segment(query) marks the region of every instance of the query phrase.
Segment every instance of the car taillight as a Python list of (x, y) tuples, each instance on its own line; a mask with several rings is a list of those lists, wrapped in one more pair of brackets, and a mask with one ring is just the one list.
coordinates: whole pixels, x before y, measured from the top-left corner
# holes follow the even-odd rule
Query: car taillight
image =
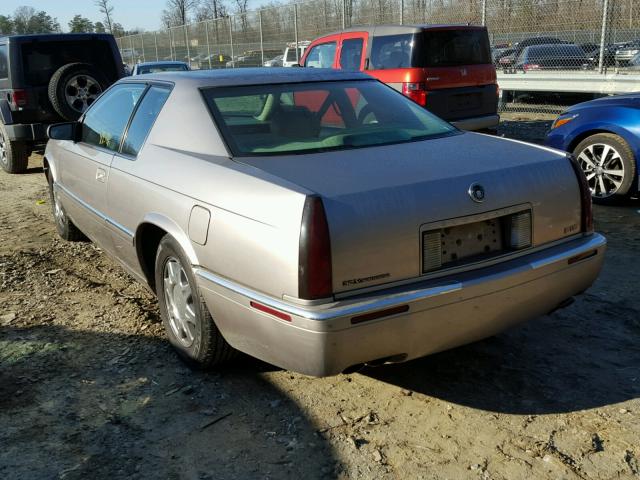
[(299, 298), (311, 300), (330, 297), (332, 293), (332, 271), (330, 239), (328, 225), (322, 199), (317, 196), (307, 196), (304, 206), (299, 243), (299, 271), (298, 275), (299, 285)]
[(574, 155), (568, 155), (569, 158), (580, 187), (581, 207), (581, 231), (585, 233), (593, 232), (593, 213), (591, 192), (585, 175), (582, 169), (576, 159)]
[(26, 106), (28, 102), (27, 96), (27, 92), (24, 90), (15, 90), (11, 91), (11, 103), (12, 103), (17, 106), (21, 107), (22, 106)]
[(411, 99), (418, 104), (422, 106), (426, 106), (427, 100), (427, 92), (425, 83), (420, 83), (404, 82), (402, 85), (402, 93)]
[(536, 64), (524, 64), (522, 68), (526, 71), (532, 70), (536, 70), (540, 69), (540, 65)]

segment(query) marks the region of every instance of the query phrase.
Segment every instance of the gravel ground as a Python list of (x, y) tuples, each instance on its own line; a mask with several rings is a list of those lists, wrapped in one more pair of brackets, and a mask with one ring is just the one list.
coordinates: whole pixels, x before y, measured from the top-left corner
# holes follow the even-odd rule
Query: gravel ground
[[(40, 159), (32, 156), (29, 175), (0, 177), (0, 479), (164, 478), (169, 479), (283, 478), (566, 479), (640, 478), (640, 310), (636, 290), (640, 265), (640, 201), (632, 200), (621, 206), (595, 209), (597, 229), (607, 235), (610, 245), (603, 273), (595, 286), (570, 307), (484, 341), (405, 364), (366, 369), (357, 373), (316, 380), (244, 357), (232, 367), (210, 372), (193, 372), (181, 364), (165, 341), (154, 298), (130, 279), (118, 265), (90, 243), (71, 244), (56, 239)], [(539, 142), (549, 123), (515, 118), (504, 121), (501, 133)]]

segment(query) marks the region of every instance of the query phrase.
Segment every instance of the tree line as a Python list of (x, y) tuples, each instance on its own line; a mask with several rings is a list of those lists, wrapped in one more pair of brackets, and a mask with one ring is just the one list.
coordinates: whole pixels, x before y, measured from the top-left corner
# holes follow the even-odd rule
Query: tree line
[[(19, 34), (54, 33), (62, 33), (62, 28), (57, 19), (43, 10), (39, 11), (30, 6), (19, 6), (12, 15), (0, 15), (0, 35)], [(97, 10), (102, 17), (101, 21), (93, 22), (89, 19), (78, 14), (73, 17), (68, 23), (68, 33), (110, 33), (117, 37), (137, 33), (138, 31), (126, 31), (121, 24), (114, 20), (114, 9), (109, 0), (95, 0), (94, 4)]]

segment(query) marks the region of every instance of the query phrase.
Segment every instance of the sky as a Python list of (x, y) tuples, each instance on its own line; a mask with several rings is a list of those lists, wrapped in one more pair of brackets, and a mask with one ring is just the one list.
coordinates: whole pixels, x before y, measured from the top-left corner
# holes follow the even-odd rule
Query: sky
[[(64, 0), (0, 0), (0, 15), (11, 15), (17, 7), (25, 5), (30, 6), (39, 11), (43, 10), (53, 17), (56, 17), (64, 32), (68, 30), (68, 22), (78, 13), (94, 22), (104, 20), (93, 0), (76, 1)], [(165, 0), (111, 0), (111, 4), (114, 8), (113, 15), (114, 21), (122, 24), (125, 29), (129, 30), (137, 27), (147, 30), (154, 30), (160, 28), (160, 13), (165, 5)]]

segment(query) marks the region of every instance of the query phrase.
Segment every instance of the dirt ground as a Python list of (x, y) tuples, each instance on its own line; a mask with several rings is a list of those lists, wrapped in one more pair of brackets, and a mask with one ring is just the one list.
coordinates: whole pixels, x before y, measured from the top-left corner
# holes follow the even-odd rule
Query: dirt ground
[[(640, 201), (632, 200), (621, 206), (595, 209), (597, 229), (608, 236), (609, 246), (605, 268), (595, 286), (570, 307), (484, 341), (405, 364), (366, 369), (358, 373), (322, 379), (308, 378), (245, 357), (231, 367), (211, 372), (194, 372), (183, 366), (166, 343), (154, 299), (91, 243), (72, 244), (56, 239), (40, 159), (33, 156), (29, 174), (18, 176), (0, 175), (0, 479), (160, 478), (165, 479), (371, 478), (412, 479), (640, 479), (640, 308), (637, 291), (640, 267)], [(516, 117), (503, 123), (503, 134), (539, 141), (549, 122), (526, 122)]]

